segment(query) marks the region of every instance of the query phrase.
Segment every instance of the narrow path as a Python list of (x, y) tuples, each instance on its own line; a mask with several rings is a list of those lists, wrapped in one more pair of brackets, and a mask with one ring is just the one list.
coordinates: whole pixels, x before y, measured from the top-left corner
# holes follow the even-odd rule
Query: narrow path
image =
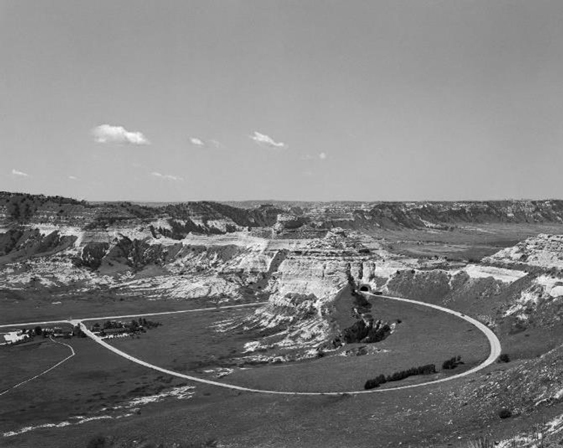
[(280, 391), (257, 389), (249, 388), (187, 375), (160, 367), (139, 359), (122, 351), (106, 342), (94, 334), (80, 321), (79, 324), (86, 335), (99, 344), (120, 356), (131, 361), (154, 370), (174, 376), (192, 381), (239, 391), (267, 394), (298, 396), (320, 396), (325, 395), (336, 396), (344, 394), (354, 395), (389, 392), (396, 390), (409, 389), (451, 381), (477, 372), (487, 367), (496, 361), (501, 352), (501, 347), (500, 342), (496, 336), (488, 327), (476, 320), (459, 312), (440, 306), (413, 300), (394, 297), (368, 294), (373, 297), (401, 301), (418, 305), (426, 306), (444, 312), (448, 313), (463, 319), (472, 324), (485, 334), (490, 344), (490, 353), (488, 357), (484, 362), (469, 370), (452, 376), (422, 383), (381, 389), (376, 389), (356, 391), (338, 392), (296, 392)]
[(53, 343), (65, 346), (69, 348), (72, 353), (67, 357), (61, 361), (46, 370), (35, 376), (17, 384), (2, 392), (0, 392), (0, 396), (4, 395), (10, 391), (23, 385), (44, 375), (53, 370), (67, 361), (71, 358), (75, 356), (75, 352), (73, 348), (69, 345), (61, 342), (56, 341), (50, 337), (50, 339)]

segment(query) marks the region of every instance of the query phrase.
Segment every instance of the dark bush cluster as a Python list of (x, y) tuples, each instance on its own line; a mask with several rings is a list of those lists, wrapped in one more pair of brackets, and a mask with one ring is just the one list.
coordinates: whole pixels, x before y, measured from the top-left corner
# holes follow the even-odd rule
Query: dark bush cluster
[(385, 324), (378, 329), (372, 328), (364, 339), (363, 342), (369, 343), (373, 343), (382, 341), (388, 336), (391, 331), (390, 325)]
[(454, 369), (459, 365), (464, 363), (461, 360), (461, 356), (458, 355), (457, 357), (453, 357), (443, 362), (442, 368), (445, 370), (449, 370)]
[(87, 444), (87, 448), (103, 448), (109, 445), (105, 442), (107, 442), (107, 439), (102, 435), (96, 435), (92, 439), (91, 438)]
[(342, 336), (343, 340), (347, 343), (352, 343), (360, 341), (367, 336), (369, 331), (369, 327), (365, 323), (363, 320), (357, 320), (351, 327), (345, 328), (342, 332)]
[(507, 363), (510, 362), (510, 358), (508, 354), (504, 353), (502, 354), (501, 354), (499, 358), (499, 362), (503, 363)]
[(386, 376), (382, 374), (373, 379), (367, 380), (363, 388), (367, 390), (375, 388), (387, 382), (399, 381), (411, 376), (422, 375), (426, 375), (436, 373), (436, 369), (434, 364), (428, 364), (421, 366), (417, 367), (413, 367), (406, 370), (395, 372), (393, 374)]
[(137, 334), (140, 332), (144, 333), (149, 329), (156, 328), (161, 325), (161, 323), (148, 320), (142, 317), (138, 320), (133, 320), (129, 323), (112, 320), (107, 320), (101, 326), (98, 322), (94, 324), (91, 329), (94, 332), (99, 332), (102, 337), (110, 333), (122, 333)]
[(358, 342), (367, 343), (373, 343), (382, 341), (390, 334), (391, 330), (390, 326), (386, 324), (381, 325), (380, 327), (368, 325), (363, 320), (359, 320), (351, 326), (342, 330), (342, 339), (347, 343), (354, 343)]
[(367, 390), (372, 389), (378, 387), (382, 384), (386, 383), (387, 381), (385, 375), (381, 374), (379, 376), (373, 379), (371, 379), (367, 380), (364, 386), (364, 389)]
[(499, 417), (502, 419), (510, 418), (512, 416), (512, 412), (508, 409), (506, 408), (502, 408), (498, 413)]

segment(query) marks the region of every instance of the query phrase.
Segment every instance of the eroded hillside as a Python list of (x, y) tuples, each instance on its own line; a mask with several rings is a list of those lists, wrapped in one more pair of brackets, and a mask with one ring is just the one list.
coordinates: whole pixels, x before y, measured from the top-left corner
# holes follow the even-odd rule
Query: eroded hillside
[(252, 336), (234, 363), (277, 363), (335, 355), (360, 356), (377, 352), (365, 344), (347, 351), (346, 343), (371, 341), (368, 335), (392, 336), (401, 323), (380, 320), (375, 310), (344, 298), (341, 292), (365, 289), (379, 294), (409, 298), (442, 305), (477, 318), (496, 332), (512, 361), (492, 372), (489, 382), (464, 383), (459, 395), (449, 395), (443, 405), (456, 410), (462, 396), (470, 417), (489, 424), (484, 408), (503, 404), (517, 415), (534, 416), (558, 405), (563, 398), (557, 374), (561, 362), (563, 303), (563, 239), (559, 233), (563, 217), (563, 201), (520, 201), (437, 203), (324, 203), (222, 204), (207, 202), (151, 206), (127, 203), (94, 204), (62, 198), (2, 193), (0, 197), (0, 305), (6, 310), (2, 319), (14, 319), (18, 312), (32, 313), (34, 317), (68, 315), (98, 302), (108, 309), (134, 309), (155, 306), (211, 306), (257, 302), (262, 305), (241, 317), (218, 320), (210, 331), (232, 335), (244, 333)]

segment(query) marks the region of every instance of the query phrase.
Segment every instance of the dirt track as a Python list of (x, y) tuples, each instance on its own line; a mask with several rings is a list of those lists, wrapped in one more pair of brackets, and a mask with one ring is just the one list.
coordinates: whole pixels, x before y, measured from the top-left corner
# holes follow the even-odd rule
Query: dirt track
[(50, 339), (53, 343), (65, 346), (70, 349), (71, 353), (70, 355), (62, 360), (51, 367), (36, 375), (9, 388), (1, 392), (0, 391), (0, 396), (4, 395), (10, 391), (44, 375), (53, 370), (71, 358), (75, 356), (75, 352), (73, 348), (69, 345), (61, 342), (56, 341), (50, 337)]

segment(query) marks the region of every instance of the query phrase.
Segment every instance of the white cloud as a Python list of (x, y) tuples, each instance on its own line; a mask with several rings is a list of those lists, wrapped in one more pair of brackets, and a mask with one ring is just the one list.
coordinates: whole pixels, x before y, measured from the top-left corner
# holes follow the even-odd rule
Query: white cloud
[(123, 126), (115, 126), (107, 124), (103, 124), (94, 128), (91, 132), (94, 138), (95, 142), (105, 144), (110, 143), (121, 144), (144, 145), (150, 144), (149, 140), (140, 132), (135, 132), (127, 131)]
[(172, 181), (179, 182), (185, 180), (181, 177), (169, 174), (164, 174), (157, 172), (153, 172), (152, 171), (151, 176), (162, 179)]
[(308, 161), (315, 160), (318, 156), (318, 159), (322, 160), (326, 160), (328, 157), (328, 156), (325, 152), (321, 152), (315, 157), (309, 154), (304, 154), (306, 155), (301, 156), (301, 160)]
[(29, 177), (29, 175), (27, 173), (14, 169), (13, 168), (11, 173), (13, 176), (24, 177)]
[(200, 138), (196, 137), (189, 137), (189, 140), (192, 145), (201, 148), (207, 147), (220, 148), (225, 148), (225, 146), (218, 141), (216, 140), (204, 140)]
[(206, 146), (205, 142), (201, 139), (196, 137), (190, 137), (189, 139), (191, 144), (198, 147), (202, 147)]
[(210, 140), (208, 143), (212, 146), (216, 148), (225, 148), (227, 147), (218, 141), (216, 140)]
[(284, 149), (288, 147), (284, 142), (277, 142), (267, 135), (259, 133), (260, 132), (255, 131), (253, 135), (249, 136), (254, 141), (261, 146)]
[(68, 179), (73, 180), (73, 181), (78, 180), (78, 178), (74, 176), (70, 175), (69, 174)]

